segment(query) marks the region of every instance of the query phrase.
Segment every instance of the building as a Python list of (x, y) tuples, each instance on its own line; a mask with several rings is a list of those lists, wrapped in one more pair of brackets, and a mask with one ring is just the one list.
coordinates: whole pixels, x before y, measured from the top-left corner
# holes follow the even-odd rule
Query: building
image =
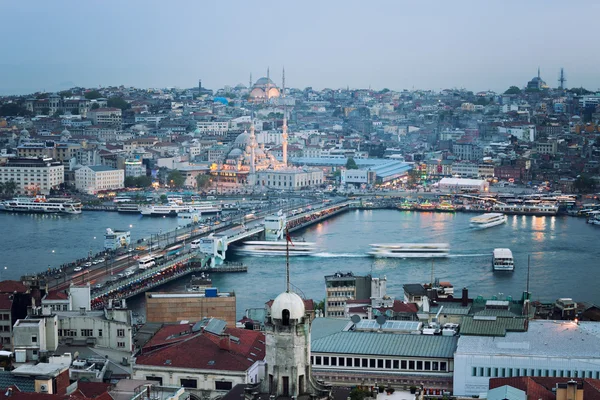
[(538, 67), (538, 72), (537, 76), (528, 81), (527, 85), (527, 89), (532, 90), (539, 90), (546, 89), (549, 87), (546, 83), (546, 82), (541, 79), (540, 73), (540, 69)]
[(395, 386), (404, 385), (411, 385), (448, 390), (452, 389), (452, 379), (454, 367), (453, 356), (457, 346), (458, 337), (452, 336), (440, 336), (416, 334), (421, 327), (421, 323), (416, 321), (389, 321), (380, 327), (377, 321), (363, 320), (357, 323), (345, 320), (318, 318), (313, 323), (311, 361), (315, 377), (339, 385), (372, 385), (376, 383)]
[(479, 336), (461, 335), (454, 358), (454, 393), (461, 395), (475, 395), (486, 391), (491, 378), (534, 377), (571, 378), (587, 378), (600, 379), (600, 322), (584, 322), (537, 320), (530, 320), (526, 332), (506, 332), (505, 336)]
[(229, 130), (229, 121), (197, 121), (196, 124), (197, 128), (194, 133), (195, 136), (226, 136)]
[(141, 160), (135, 159), (127, 160), (126, 159), (125, 163), (125, 177), (137, 177), (146, 175), (146, 169)]
[(13, 326), (13, 345), (16, 362), (36, 361), (42, 356), (46, 355), (50, 352), (55, 351), (58, 346), (58, 339), (56, 335), (56, 330), (57, 318), (48, 311), (45, 315), (37, 318), (18, 319)]
[(269, 68), (267, 70), (267, 77), (262, 77), (257, 80), (252, 86), (250, 90), (250, 94), (249, 99), (254, 102), (267, 102), (271, 99), (280, 97), (280, 91), (279, 89), (270, 78)]
[(338, 317), (343, 318), (345, 315), (345, 308), (347, 300), (354, 299), (369, 299), (371, 296), (371, 276), (356, 276), (351, 272), (344, 273), (338, 272), (333, 275), (325, 276), (326, 294), (324, 312), (324, 317)]
[(498, 133), (502, 135), (506, 135), (513, 136), (517, 139), (521, 141), (534, 142), (537, 136), (536, 126), (533, 124), (514, 122), (503, 126), (498, 126)]
[(455, 143), (452, 147), (452, 152), (458, 159), (468, 161), (477, 161), (483, 159), (483, 149), (477, 145), (472, 143)]
[(269, 189), (286, 190), (299, 190), (318, 187), (323, 184), (324, 178), (323, 170), (316, 168), (310, 168), (306, 167), (302, 168), (291, 168), (277, 169), (268, 169), (257, 172), (257, 181), (258, 185)]
[(494, 391), (503, 390), (507, 392), (512, 389), (514, 394), (510, 396), (497, 397), (498, 400), (515, 398), (514, 391), (518, 391), (523, 393), (523, 400), (529, 399), (554, 400), (561, 400), (578, 399), (582, 400), (596, 399), (600, 398), (600, 381), (596, 379), (586, 378), (572, 378), (537, 377), (522, 376), (510, 378), (490, 378), (489, 389), (487, 399), (490, 400), (494, 399), (489, 394)]
[(538, 153), (543, 154), (554, 155), (556, 154), (558, 149), (558, 145), (557, 141), (552, 140), (554, 141), (543, 142), (539, 142), (535, 143), (535, 149)]
[[(17, 148), (17, 156), (24, 158), (51, 158), (61, 162), (64, 164), (68, 163), (72, 158), (77, 157), (78, 152), (82, 149), (80, 143), (72, 143), (58, 142), (51, 140), (47, 140), (45, 141), (32, 141), (21, 143)], [(65, 130), (64, 132), (69, 132)]]
[(352, 184), (356, 186), (367, 185), (371, 185), (375, 183), (377, 178), (376, 172), (370, 170), (354, 169), (342, 169), (341, 172), (341, 181), (342, 185)]
[(234, 293), (218, 293), (215, 287), (214, 290), (203, 293), (184, 292), (180, 293), (160, 293), (150, 292), (146, 293), (146, 321), (152, 323), (179, 323), (182, 321), (192, 321), (202, 318), (214, 318), (222, 320), (231, 326), (235, 326), (236, 320), (236, 298)]
[(122, 122), (122, 113), (121, 109), (117, 108), (99, 108), (88, 111), (87, 115), (92, 121), (93, 125), (120, 125)]
[(13, 295), (6, 293), (2, 293), (0, 296), (0, 345), (3, 348), (10, 348), (12, 335), (12, 324), (13, 302)]
[(450, 178), (443, 178), (438, 182), (438, 187), (443, 190), (458, 192), (470, 191), (487, 192), (489, 189), (489, 184), (486, 180), (476, 179)]
[(0, 166), (0, 183), (4, 183), (12, 181), (16, 183), (16, 194), (49, 194), (51, 189), (58, 189), (64, 182), (64, 167), (62, 163), (53, 160), (49, 158), (9, 158), (6, 164)]
[(143, 347), (136, 357), (133, 367), (133, 378), (152, 381), (165, 386), (181, 386), (198, 398), (207, 395), (211, 398), (224, 395), (238, 384), (251, 384), (264, 380), (265, 336), (263, 332), (234, 328), (227, 328), (224, 321), (210, 318), (202, 320), (195, 324), (186, 324), (164, 325)]
[(75, 171), (75, 185), (77, 190), (90, 194), (95, 194), (101, 191), (121, 189), (124, 188), (124, 177), (125, 171), (121, 169), (116, 169), (106, 166), (97, 165), (95, 166), (84, 166)]

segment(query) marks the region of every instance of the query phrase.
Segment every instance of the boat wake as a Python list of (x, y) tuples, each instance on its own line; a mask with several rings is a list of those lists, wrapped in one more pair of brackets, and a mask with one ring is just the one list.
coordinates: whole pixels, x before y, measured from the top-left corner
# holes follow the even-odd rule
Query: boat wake
[(324, 252), (322, 253), (317, 253), (312, 255), (313, 257), (330, 258), (365, 258), (370, 256), (368, 254), (352, 253), (330, 253)]
[(458, 257), (479, 257), (490, 256), (490, 254), (488, 253), (485, 253), (481, 254), (451, 254), (447, 256), (451, 258), (453, 257), (455, 258)]

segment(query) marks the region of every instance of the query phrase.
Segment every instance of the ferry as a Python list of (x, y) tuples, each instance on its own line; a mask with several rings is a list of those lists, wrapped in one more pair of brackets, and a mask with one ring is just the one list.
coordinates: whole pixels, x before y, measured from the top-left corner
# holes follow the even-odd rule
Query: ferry
[(445, 243), (424, 243), (420, 244), (404, 243), (400, 243), (398, 244), (371, 244), (372, 250), (368, 253), (377, 258), (438, 258), (447, 257), (449, 254), (449, 244)]
[(192, 208), (192, 209), (185, 210), (178, 212), (177, 216), (178, 220), (178, 226), (186, 226), (200, 222), (202, 213), (199, 211)]
[(593, 211), (588, 214), (588, 216), (587, 223), (595, 225), (600, 225), (600, 211)]
[(52, 213), (75, 214), (81, 214), (82, 210), (82, 206), (81, 202), (73, 199), (61, 198), (47, 198), (44, 196), (39, 195), (34, 198), (25, 197), (21, 197), (1, 202), (0, 210), (8, 212), (39, 213)]
[(493, 250), (493, 255), (492, 266), (494, 271), (514, 271), (514, 261), (512, 253), (510, 249), (506, 248), (497, 248)]
[(216, 214), (221, 212), (222, 210), (221, 206), (217, 204), (205, 203), (188, 203), (187, 206), (188, 207), (203, 214)]
[(162, 217), (177, 217), (179, 212), (189, 211), (189, 206), (178, 205), (174, 203), (171, 203), (167, 205), (149, 205), (140, 207), (141, 216)]
[[(286, 241), (246, 241), (240, 246), (235, 248), (236, 253), (241, 255), (260, 256), (286, 256)], [(318, 250), (316, 243), (310, 242), (306, 242), (294, 241), (293, 244), (289, 244), (289, 256), (308, 256), (316, 254)]]
[(557, 215), (558, 211), (558, 206), (554, 204), (544, 203), (533, 203), (528, 202), (521, 204), (496, 204), (492, 207), (492, 211), (508, 214), (525, 215), (548, 216), (552, 216)]
[(398, 205), (398, 209), (402, 211), (410, 211), (414, 210), (415, 206), (414, 203), (406, 202), (404, 202)]
[(434, 211), (436, 208), (436, 206), (428, 201), (424, 201), (426, 202), (421, 203), (416, 206), (416, 209), (420, 211)]
[(474, 217), (470, 219), (470, 227), (477, 229), (483, 229), (499, 225), (507, 222), (507, 216), (503, 214), (499, 213), (487, 213), (482, 215)]
[(124, 203), (123, 204), (119, 204), (117, 207), (117, 211), (120, 213), (139, 213), (140, 211), (139, 206), (138, 204)]
[(456, 210), (455, 206), (451, 203), (450, 202), (442, 201), (436, 208), (435, 207), (436, 211), (443, 212), (455, 212)]

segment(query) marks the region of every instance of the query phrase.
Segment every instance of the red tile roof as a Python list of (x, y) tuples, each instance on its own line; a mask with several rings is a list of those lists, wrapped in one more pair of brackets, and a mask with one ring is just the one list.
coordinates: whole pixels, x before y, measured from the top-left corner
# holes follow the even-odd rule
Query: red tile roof
[[(201, 333), (190, 335), (186, 340), (137, 356), (136, 365), (144, 365), (179, 368), (237, 371), (245, 371), (257, 361), (265, 359), (265, 340), (264, 333), (257, 331), (234, 328), (229, 328), (224, 331), (240, 340), (229, 340), (229, 350), (221, 349), (226, 345), (225, 336), (219, 336), (208, 333)], [(219, 345), (223, 340), (223, 346)]]
[(68, 295), (65, 293), (61, 291), (49, 291), (44, 298), (44, 300), (68, 300)]
[(10, 294), (6, 293), (4, 294), (0, 294), (0, 310), (11, 310), (12, 308), (12, 299)]
[(101, 395), (105, 393), (109, 390), (112, 385), (108, 383), (96, 382), (90, 382), (78, 381), (78, 388), (85, 397), (90, 398), (94, 398)]
[(9, 280), (5, 280), (0, 282), (0, 293), (15, 293), (13, 292), (22, 293), (26, 293), (29, 289), (19, 281)]
[[(160, 347), (182, 341), (189, 338), (193, 324), (169, 324), (162, 326), (147, 343), (143, 346), (143, 352), (154, 350)], [(182, 335), (186, 333), (189, 335)]]

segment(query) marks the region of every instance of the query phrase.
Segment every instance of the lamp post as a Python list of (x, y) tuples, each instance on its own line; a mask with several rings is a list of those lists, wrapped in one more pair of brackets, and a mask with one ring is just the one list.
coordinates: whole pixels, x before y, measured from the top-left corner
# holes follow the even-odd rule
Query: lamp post
[(3, 279), (2, 275), (3, 271), (5, 271), (9, 268), (6, 266), (5, 265), (1, 271), (0, 269), (0, 281), (4, 280)]

